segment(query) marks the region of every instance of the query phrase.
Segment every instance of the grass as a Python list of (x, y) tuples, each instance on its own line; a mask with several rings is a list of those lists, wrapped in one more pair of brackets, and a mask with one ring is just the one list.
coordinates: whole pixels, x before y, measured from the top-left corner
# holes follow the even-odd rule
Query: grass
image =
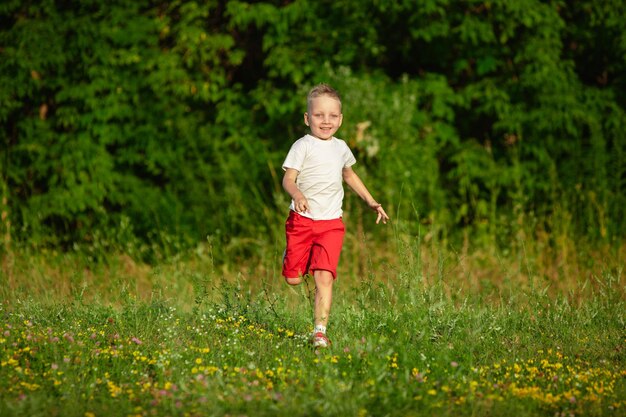
[[(370, 259), (360, 266), (360, 281), (347, 270), (337, 284), (329, 333), (334, 345), (325, 350), (312, 350), (307, 342), (311, 326), (311, 283), (294, 289), (283, 284), (276, 276), (274, 259), (252, 265), (214, 265), (211, 248), (196, 251), (193, 257), (171, 260), (155, 267), (139, 266), (125, 256), (111, 257), (108, 262), (95, 265), (75, 255), (53, 253), (16, 255), (4, 258), (0, 334), (0, 416), (207, 416), (274, 415), (305, 416), (626, 416), (626, 336), (624, 282), (618, 261), (576, 262), (591, 266), (580, 275), (546, 279), (545, 257), (535, 256), (534, 246), (523, 256), (489, 256), (442, 250), (440, 245), (398, 243), (398, 260)], [(351, 264), (351, 243), (347, 241), (346, 264)], [(556, 290), (544, 284), (557, 281)]]

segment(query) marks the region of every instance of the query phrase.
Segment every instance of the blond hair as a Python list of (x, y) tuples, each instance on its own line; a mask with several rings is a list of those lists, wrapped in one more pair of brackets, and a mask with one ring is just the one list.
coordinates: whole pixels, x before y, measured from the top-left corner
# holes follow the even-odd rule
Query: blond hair
[(310, 109), (311, 101), (316, 98), (322, 96), (327, 96), (334, 99), (338, 101), (341, 108), (341, 99), (339, 93), (333, 88), (327, 84), (321, 83), (311, 89), (307, 97), (307, 108)]

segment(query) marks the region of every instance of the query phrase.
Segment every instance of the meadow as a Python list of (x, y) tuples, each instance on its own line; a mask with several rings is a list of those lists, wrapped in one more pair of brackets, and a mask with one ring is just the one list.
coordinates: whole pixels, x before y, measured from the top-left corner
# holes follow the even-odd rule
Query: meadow
[(298, 288), (287, 287), (278, 276), (279, 251), (271, 250), (261, 263), (217, 263), (212, 245), (200, 246), (188, 256), (175, 256), (150, 267), (124, 255), (112, 255), (97, 262), (78, 254), (47, 252), (6, 254), (3, 259), (0, 348), (0, 415), (5, 416), (358, 416), (626, 416), (626, 349), (624, 280), (622, 270), (623, 248), (592, 253), (570, 251), (566, 264), (555, 257), (539, 256), (546, 251), (534, 241), (517, 253), (455, 252), (438, 243), (397, 239), (395, 259), (369, 256), (374, 242), (346, 241), (341, 278), (337, 283), (329, 334), (334, 344), (328, 349), (314, 350), (308, 344), (313, 286), (310, 280)]
[[(0, 416), (212, 416), (626, 416), (626, 288), (624, 280), (626, 221), (626, 100), (626, 1), (564, 0), (477, 1), (441, 0), (388, 2), (376, 0), (298, 1), (9, 0), (0, 2), (0, 400)], [(329, 328), (332, 347), (316, 351), (310, 348), (312, 282), (292, 289), (279, 277), (288, 197), (281, 186), (282, 164), (293, 141), (307, 133), (303, 120), (308, 90), (321, 81), (341, 91), (344, 119), (339, 135), (354, 150), (359, 175), (393, 219), (379, 228), (355, 193), (346, 193), (344, 203), (347, 231)]]

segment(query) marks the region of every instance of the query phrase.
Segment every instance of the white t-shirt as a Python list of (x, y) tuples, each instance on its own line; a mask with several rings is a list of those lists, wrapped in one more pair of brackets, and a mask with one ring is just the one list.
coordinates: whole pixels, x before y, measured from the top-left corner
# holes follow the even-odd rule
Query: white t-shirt
[[(296, 180), (296, 184), (309, 202), (309, 212), (298, 213), (315, 220), (328, 220), (342, 217), (342, 205), (344, 194), (342, 170), (355, 164), (356, 160), (345, 141), (333, 137), (327, 140), (322, 140), (308, 134), (294, 142), (282, 166), (283, 170), (290, 168), (296, 169), (299, 173)], [(292, 201), (289, 209), (294, 210), (294, 201)]]

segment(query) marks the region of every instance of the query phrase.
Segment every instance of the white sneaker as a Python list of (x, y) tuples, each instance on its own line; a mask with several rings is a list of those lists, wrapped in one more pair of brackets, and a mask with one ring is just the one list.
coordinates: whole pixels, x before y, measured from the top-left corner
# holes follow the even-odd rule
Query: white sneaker
[(312, 336), (311, 342), (313, 346), (314, 347), (318, 347), (325, 348), (329, 346), (330, 346), (331, 342), (324, 333), (318, 332)]

